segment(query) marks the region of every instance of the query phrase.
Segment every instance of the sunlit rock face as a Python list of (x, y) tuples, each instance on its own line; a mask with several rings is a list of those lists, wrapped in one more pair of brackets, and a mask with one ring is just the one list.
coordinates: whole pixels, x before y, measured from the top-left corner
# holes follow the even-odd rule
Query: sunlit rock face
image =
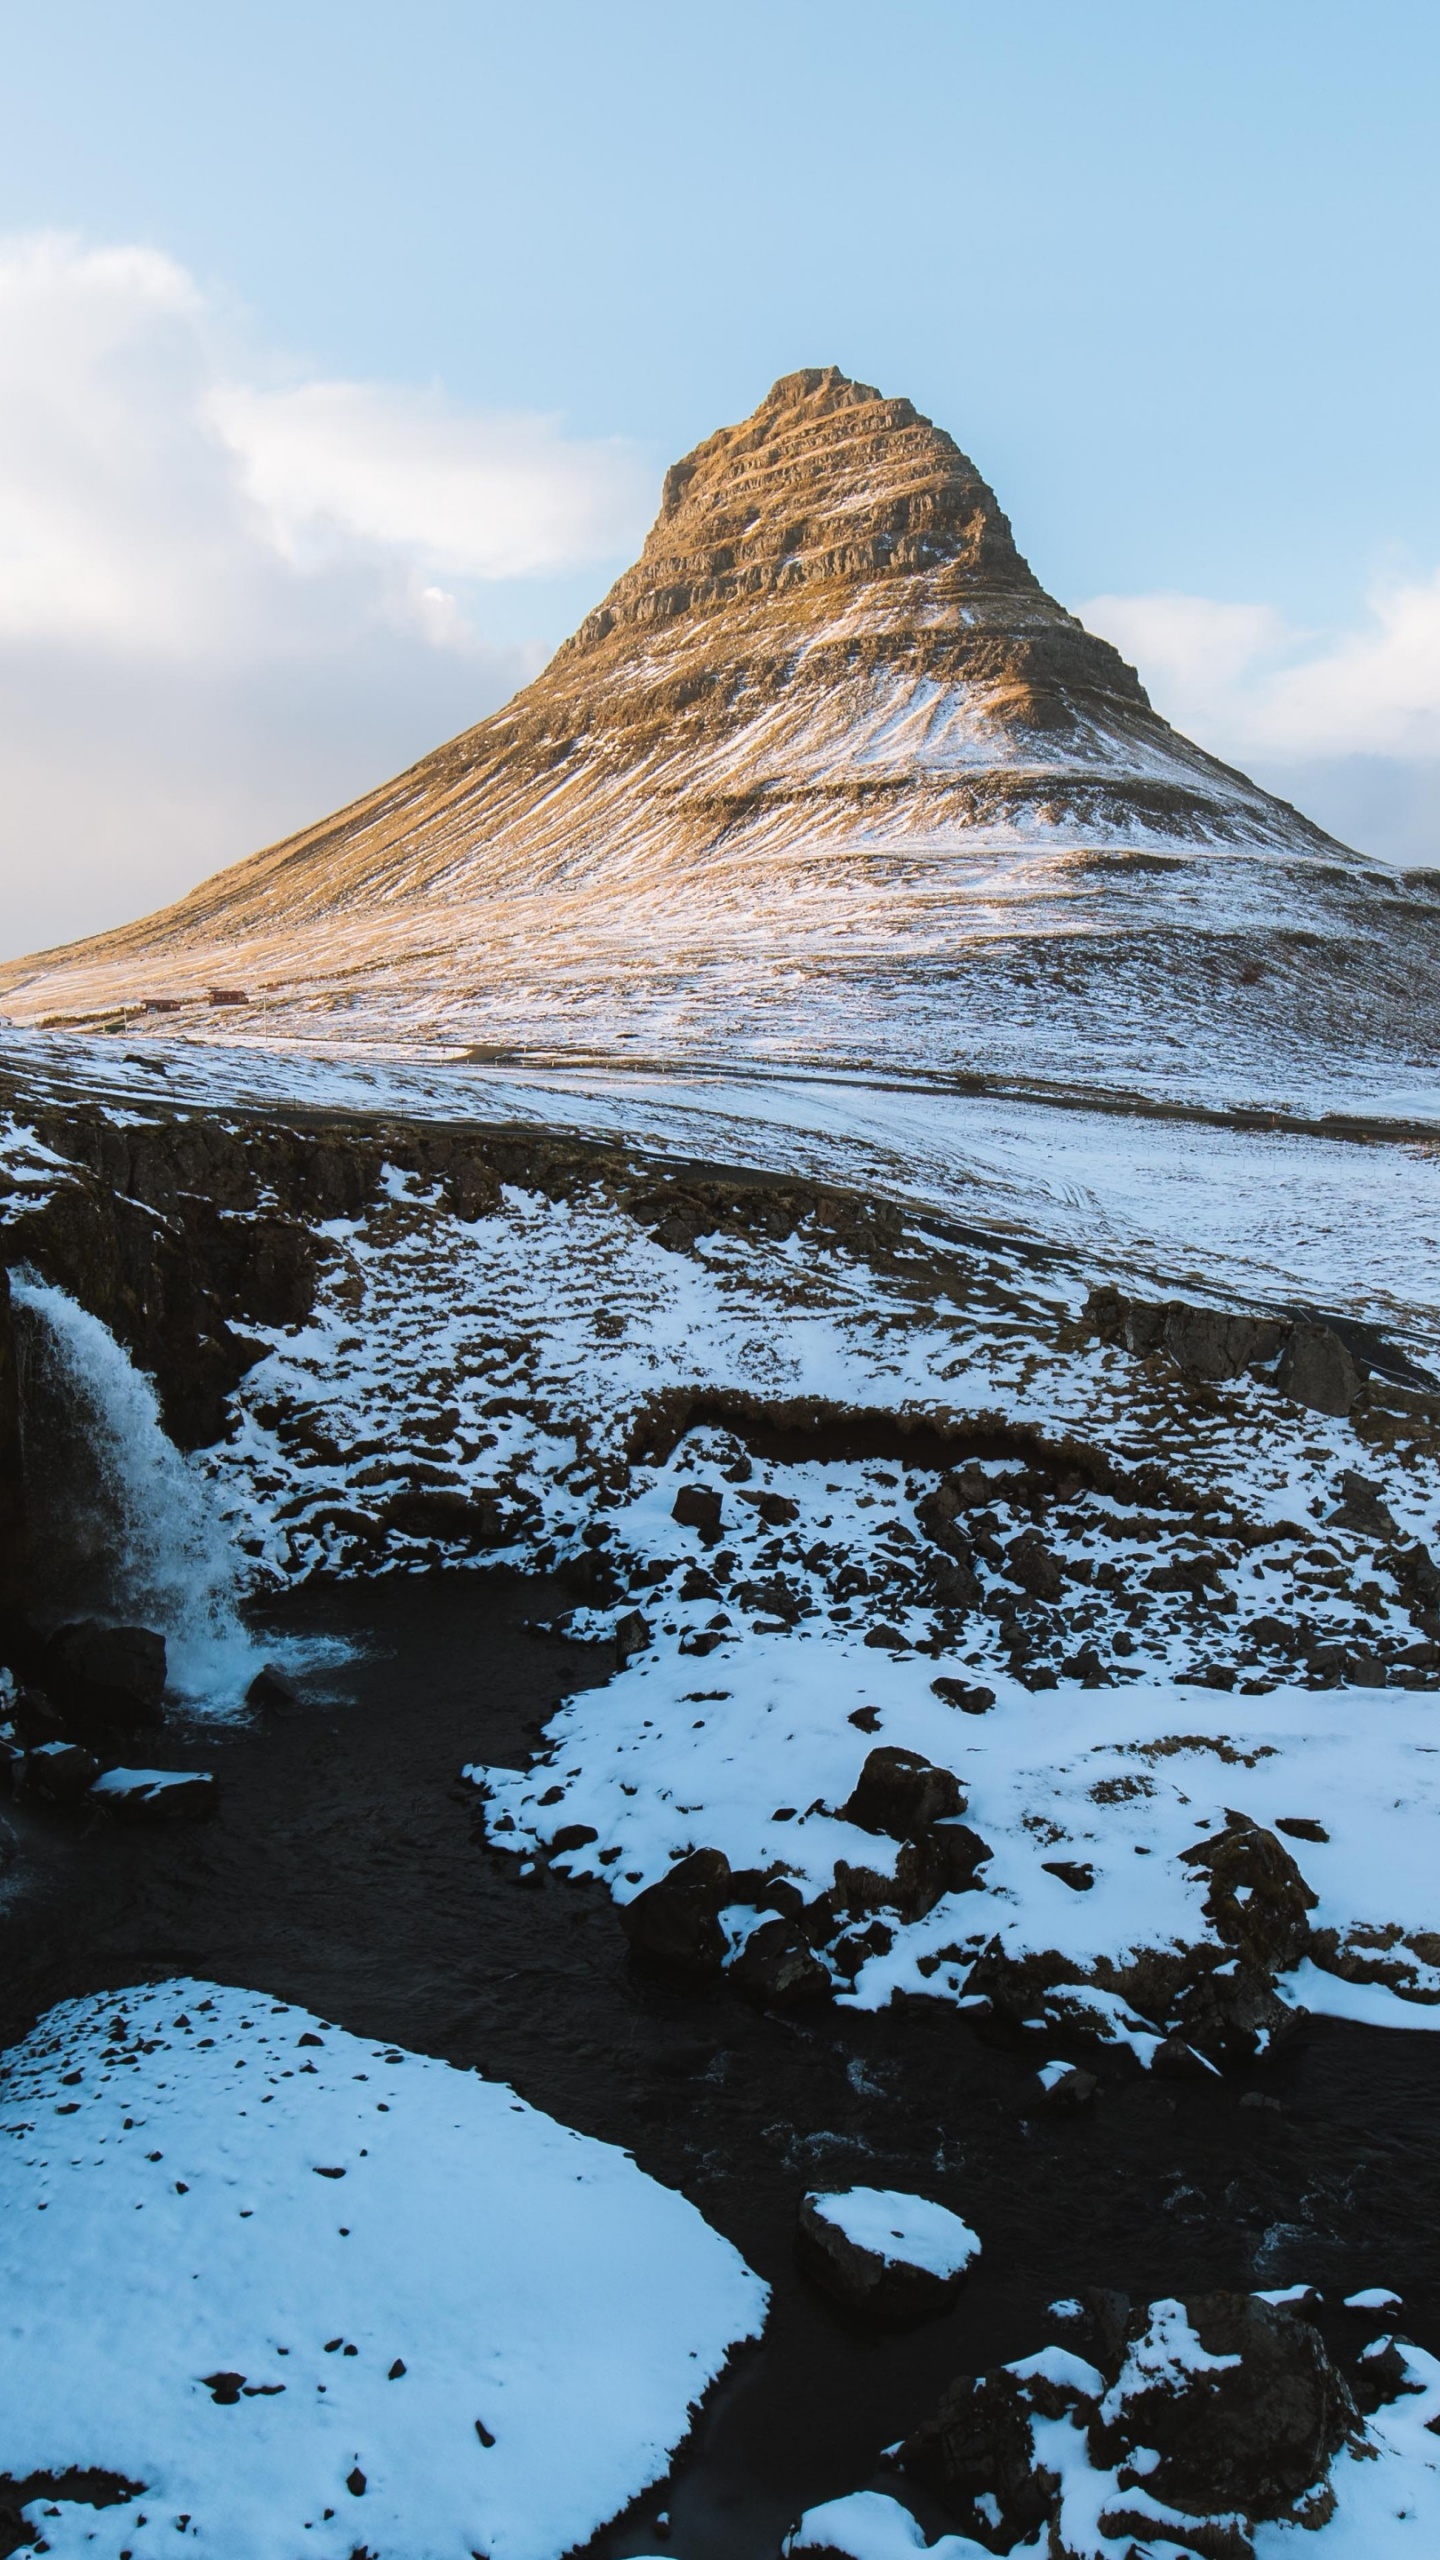
[[(785, 376), (744, 423), (719, 431), (673, 467), (644, 553), (526, 692), (377, 792), (134, 927), (0, 973), (15, 1019), (88, 1018), (181, 998), (155, 1026), (247, 1037), (427, 1044), (554, 1057), (840, 1064), (1295, 1098), (1342, 1082), (1390, 1085), (1433, 1055), (1440, 904), (1424, 875), (1398, 881), (1178, 735), (1154, 713), (1132, 668), (1046, 594), (1020, 555), (996, 497), (951, 438), (912, 408), (827, 368)], [(250, 1003), (211, 1007), (217, 984)]]

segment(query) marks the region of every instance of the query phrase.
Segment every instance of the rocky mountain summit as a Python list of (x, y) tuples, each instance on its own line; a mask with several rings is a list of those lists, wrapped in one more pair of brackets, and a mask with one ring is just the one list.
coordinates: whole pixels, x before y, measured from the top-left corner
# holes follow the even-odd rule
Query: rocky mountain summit
[(16, 1021), (127, 1022), (151, 1006), (165, 1029), (581, 1060), (595, 1056), (847, 1065), (1165, 1088), (1217, 1080), (1230, 1098), (1311, 1092), (1345, 1068), (1391, 1084), (1433, 1058), (1440, 903), (1428, 874), (1397, 880), (1183, 738), (1154, 712), (1133, 669), (1047, 595), (1019, 552), (995, 495), (951, 438), (915, 410), (827, 367), (785, 376), (744, 423), (718, 431), (671, 469), (645, 551), (533, 684), (507, 707), (336, 816), (220, 875), (157, 917), (0, 973)]

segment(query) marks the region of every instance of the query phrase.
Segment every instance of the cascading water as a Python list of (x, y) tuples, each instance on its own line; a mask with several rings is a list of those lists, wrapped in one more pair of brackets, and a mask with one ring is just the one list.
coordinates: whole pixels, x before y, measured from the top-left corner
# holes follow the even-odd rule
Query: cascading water
[(102, 1322), (59, 1288), (23, 1270), (10, 1275), (20, 1380), (22, 1453), (29, 1546), (37, 1609), (54, 1618), (88, 1615), (152, 1627), (165, 1635), (171, 1685), (187, 1698), (218, 1708), (235, 1702), (255, 1666), (253, 1650), (240, 1622), (238, 1562), (204, 1478), (165, 1434), (155, 1389)]

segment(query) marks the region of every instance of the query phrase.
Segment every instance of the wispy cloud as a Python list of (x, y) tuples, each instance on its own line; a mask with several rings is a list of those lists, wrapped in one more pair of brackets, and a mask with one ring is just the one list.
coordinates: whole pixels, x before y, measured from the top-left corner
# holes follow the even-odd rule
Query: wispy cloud
[(1171, 593), (1097, 596), (1078, 609), (1086, 625), (1113, 641), (1137, 667), (1159, 710), (1186, 734), (1295, 799), (1362, 849), (1403, 861), (1440, 861), (1440, 576), (1389, 580), (1372, 589), (1364, 619), (1352, 628), (1319, 633), (1292, 626), (1273, 607)]
[(653, 474), (632, 445), (568, 437), (554, 418), (468, 411), (434, 388), (302, 378), (277, 352), (247, 346), (185, 268), (155, 250), (32, 234), (0, 239), (0, 950), (12, 953), (118, 921), (360, 790), (500, 702), (541, 662), (542, 646), (496, 647), (486, 639), (486, 584), (596, 569), (630, 554), (651, 512)]

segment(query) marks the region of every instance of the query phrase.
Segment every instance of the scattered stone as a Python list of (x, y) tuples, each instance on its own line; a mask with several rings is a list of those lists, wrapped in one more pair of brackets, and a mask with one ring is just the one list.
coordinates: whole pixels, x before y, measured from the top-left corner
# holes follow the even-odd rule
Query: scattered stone
[(928, 1762), (918, 1753), (895, 1746), (880, 1746), (869, 1752), (851, 1796), (840, 1809), (841, 1818), (864, 1830), (902, 1840), (914, 1839), (932, 1823), (966, 1812), (966, 1803), (954, 1774)]
[(297, 1710), (303, 1704), (286, 1674), (274, 1665), (267, 1662), (250, 1683), (246, 1692), (245, 1705), (254, 1712), (284, 1714)]
[(1313, 1818), (1301, 1817), (1281, 1817), (1276, 1820), (1275, 1827), (1276, 1831), (1301, 1840), (1318, 1844), (1328, 1843), (1330, 1834), (1323, 1824)]
[(784, 2009), (831, 1997), (833, 1988), (829, 1973), (812, 1948), (803, 1930), (792, 1918), (778, 1916), (755, 1929), (729, 1969), (736, 1986), (759, 2004), (769, 2008)]
[(25, 1790), (58, 1808), (75, 1805), (91, 1788), (99, 1775), (99, 1763), (89, 1751), (78, 1744), (49, 1740), (29, 1752), (24, 1763)]
[(985, 1685), (966, 1682), (946, 1674), (931, 1681), (932, 1693), (967, 1713), (976, 1715), (988, 1712), (996, 1703), (996, 1693)]
[(880, 1623), (871, 1627), (866, 1633), (863, 1641), (869, 1648), (896, 1651), (908, 1651), (908, 1640), (901, 1631), (886, 1623)]
[(1095, 1879), (1093, 1866), (1088, 1862), (1065, 1860), (1042, 1861), (1043, 1870), (1052, 1874), (1076, 1892), (1087, 1892), (1093, 1889)]
[(705, 1847), (678, 1862), (666, 1875), (619, 1908), (620, 1925), (633, 1953), (663, 1966), (698, 1975), (718, 1975), (724, 1964), (727, 1947), (719, 1913), (732, 1896), (732, 1869), (723, 1852)]
[(857, 1729), (868, 1734), (873, 1733), (880, 1728), (881, 1720), (878, 1709), (872, 1705), (866, 1705), (850, 1713), (847, 1719)]
[(122, 1819), (138, 1823), (194, 1822), (211, 1818), (218, 1809), (218, 1787), (213, 1773), (196, 1771), (185, 1772), (114, 1768), (97, 1777), (90, 1789), (90, 1800)]
[(1198, 2081), (1215, 2076), (1216, 2066), (1204, 2058), (1193, 2046), (1174, 2036), (1167, 2036), (1161, 2040), (1151, 2057), (1150, 2068), (1153, 2075), (1162, 2078), (1192, 2081)]
[(614, 1630), (614, 1641), (619, 1668), (623, 1669), (632, 1658), (648, 1649), (653, 1641), (653, 1628), (639, 1611), (631, 1611), (620, 1618)]
[(1072, 2111), (1087, 2105), (1094, 2099), (1099, 2087), (1098, 2077), (1082, 2067), (1061, 2062), (1043, 2065), (1038, 2074), (1044, 2094), (1044, 2102), (1048, 2108), (1058, 2111)]
[(1044, 1601), (1057, 1601), (1063, 1596), (1064, 1580), (1060, 1562), (1036, 1530), (1030, 1528), (1015, 1538), (1005, 1552), (1005, 1569), (1009, 1577), (1031, 1596)]
[(1341, 1475), (1341, 1501), (1327, 1516), (1330, 1522), (1364, 1536), (1376, 1538), (1393, 1538), (1398, 1534), (1397, 1525), (1376, 1484), (1354, 1471), (1346, 1470)]
[(672, 1508), (672, 1516), (678, 1524), (696, 1529), (706, 1544), (718, 1543), (722, 1531), (723, 1511), (723, 1497), (716, 1488), (699, 1485), (683, 1485), (677, 1493)]
[(577, 1822), (561, 1826), (553, 1835), (548, 1845), (552, 1855), (565, 1855), (594, 1843), (599, 1836), (595, 1826)]
[(980, 2247), (979, 2239), (957, 2214), (925, 2198), (905, 2192), (859, 2187), (836, 2194), (810, 2193), (801, 2203), (796, 2245), (797, 2258), (804, 2272), (835, 2300), (879, 2326), (907, 2327), (946, 2310), (956, 2299)]

